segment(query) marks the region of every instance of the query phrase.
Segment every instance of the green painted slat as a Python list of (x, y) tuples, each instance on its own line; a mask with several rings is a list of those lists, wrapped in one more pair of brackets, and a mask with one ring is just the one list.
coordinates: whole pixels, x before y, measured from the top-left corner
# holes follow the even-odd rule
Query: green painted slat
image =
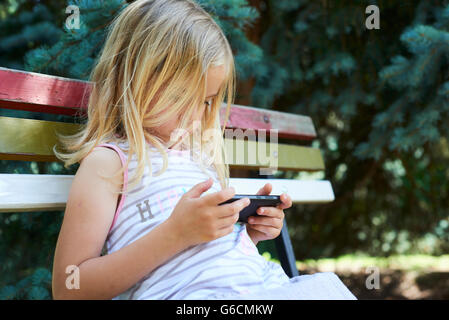
[[(79, 125), (75, 124), (40, 120), (5, 117), (0, 117), (0, 126), (1, 130), (0, 141), (0, 159), (5, 160), (50, 161), (58, 161), (53, 152), (53, 146), (58, 144), (56, 132), (66, 135), (72, 134), (79, 130)], [(227, 159), (225, 160), (233, 167), (253, 168), (268, 167), (274, 167), (280, 170), (299, 170), (315, 171), (324, 169), (324, 164), (320, 150), (315, 148), (283, 144), (272, 144), (247, 140), (226, 139), (225, 142)]]

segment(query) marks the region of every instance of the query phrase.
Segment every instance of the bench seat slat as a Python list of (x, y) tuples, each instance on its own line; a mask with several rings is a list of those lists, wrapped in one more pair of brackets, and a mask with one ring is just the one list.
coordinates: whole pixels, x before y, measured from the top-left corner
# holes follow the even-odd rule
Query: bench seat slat
[(238, 194), (254, 194), (267, 183), (272, 184), (272, 194), (279, 195), (285, 192), (290, 195), (294, 203), (325, 203), (334, 201), (335, 199), (331, 183), (326, 180), (308, 180), (286, 179), (269, 179), (247, 178), (230, 178), (230, 186), (233, 186)]
[[(53, 146), (58, 143), (56, 132), (65, 135), (73, 134), (79, 130), (79, 124), (67, 123), (32, 119), (28, 119), (7, 117), (0, 117), (0, 126), (2, 133), (0, 136), (0, 160), (48, 161), (60, 161), (53, 155)], [(282, 170), (293, 170), (318, 171), (324, 169), (324, 162), (320, 150), (316, 148), (282, 144), (277, 145), (277, 150), (270, 150), (266, 143), (249, 140), (245, 141), (225, 138), (226, 151), (228, 156), (227, 160), (231, 167), (239, 168), (256, 169), (262, 167), (268, 167), (270, 162), (273, 167)], [(267, 157), (258, 156), (259, 148), (262, 154)], [(267, 156), (271, 153), (273, 156), (270, 160)]]
[(0, 212), (19, 212), (60, 210), (64, 208), (67, 201), (68, 193), (73, 180), (73, 175), (30, 174), (0, 174)]
[[(28, 174), (0, 174), (0, 212), (18, 212), (64, 210), (66, 204), (69, 192), (74, 176), (70, 175)], [(286, 191), (292, 198), (293, 202), (298, 203), (324, 203), (334, 201), (334, 196), (331, 185), (328, 181), (320, 180), (316, 181), (312, 180), (270, 179), (254, 179), (230, 178), (230, 185), (236, 189), (236, 193), (247, 194), (255, 194), (267, 181), (273, 185), (273, 189), (272, 194), (280, 194)]]

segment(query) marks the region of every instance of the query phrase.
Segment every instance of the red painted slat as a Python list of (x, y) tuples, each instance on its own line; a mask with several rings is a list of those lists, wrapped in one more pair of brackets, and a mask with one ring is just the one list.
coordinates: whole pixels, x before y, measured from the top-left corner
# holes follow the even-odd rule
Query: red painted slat
[(0, 103), (2, 108), (6, 108), (23, 110), (41, 112), (72, 115), (80, 108), (85, 108), (91, 88), (88, 82), (47, 75), (4, 68), (0, 68)]
[[(0, 108), (67, 115), (84, 114), (87, 108), (88, 97), (91, 91), (92, 84), (89, 82), (36, 73), (4, 68), (0, 68)], [(312, 122), (309, 117), (263, 109), (236, 105), (232, 105), (227, 128), (234, 128), (262, 130), (279, 129), (278, 134), (280, 138), (301, 139), (312, 139), (317, 136)], [(225, 114), (225, 103), (220, 111), (222, 120)]]
[[(310, 117), (287, 113), (264, 109), (237, 105), (232, 105), (228, 121), (226, 125), (227, 128), (253, 129), (258, 130), (263, 129), (267, 130), (274, 129), (279, 129), (278, 136), (284, 138), (309, 140), (316, 137), (316, 133)], [(225, 108), (221, 108), (221, 119), (224, 119), (225, 115)]]

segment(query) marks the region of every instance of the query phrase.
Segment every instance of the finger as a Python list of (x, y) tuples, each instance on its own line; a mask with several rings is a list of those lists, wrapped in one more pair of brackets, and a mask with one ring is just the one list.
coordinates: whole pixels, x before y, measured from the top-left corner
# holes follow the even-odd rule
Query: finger
[(213, 182), (211, 178), (210, 178), (205, 181), (199, 183), (195, 185), (183, 195), (186, 197), (191, 198), (196, 198), (200, 197), (200, 195), (206, 191), (212, 186)]
[(235, 224), (238, 220), (239, 218), (239, 214), (238, 212), (234, 214), (233, 215), (222, 218), (218, 220), (217, 224), (219, 229), (227, 228), (228, 227)]
[(220, 229), (219, 230), (218, 234), (218, 238), (222, 237), (231, 233), (234, 231), (234, 225), (230, 225), (230, 226)]
[(256, 194), (257, 195), (269, 195), (271, 193), (272, 189), (272, 185), (270, 183), (266, 183)]
[(261, 207), (256, 210), (257, 214), (265, 216), (274, 217), (281, 219), (284, 219), (285, 214), (284, 214), (283, 210), (276, 207)]
[(273, 238), (280, 234), (279, 230), (275, 228), (263, 225), (251, 225), (250, 227), (253, 229), (258, 231)]
[(291, 207), (292, 205), (292, 200), (290, 196), (288, 194), (284, 193), (280, 196), (282, 203), (277, 206), (280, 209), (286, 209)]
[(255, 216), (257, 217), (251, 217), (248, 219), (248, 223), (252, 226), (257, 225), (263, 225), (273, 227), (280, 230), (281, 229), (282, 229), (283, 224), (282, 219), (277, 218), (267, 217)]
[(217, 214), (216, 212), (217, 217), (224, 218), (237, 214), (246, 207), (250, 204), (250, 202), (249, 198), (245, 197), (245, 198), (240, 199), (231, 203), (226, 204), (218, 206), (217, 206), (216, 210)]
[(232, 198), (235, 194), (235, 190), (233, 187), (229, 187), (219, 191), (206, 195), (202, 197), (202, 201), (207, 205), (215, 206)]

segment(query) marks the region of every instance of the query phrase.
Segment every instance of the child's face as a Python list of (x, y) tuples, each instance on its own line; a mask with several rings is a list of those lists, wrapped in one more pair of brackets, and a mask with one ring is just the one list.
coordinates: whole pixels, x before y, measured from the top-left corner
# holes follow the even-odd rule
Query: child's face
[[(214, 96), (216, 95), (224, 80), (225, 74), (225, 70), (224, 66), (210, 67), (207, 74), (207, 82), (206, 101), (210, 100)], [(163, 125), (155, 129), (159, 136), (166, 142), (170, 141), (170, 136), (173, 131), (177, 128), (177, 117), (173, 117)], [(207, 106), (205, 101), (203, 103), (194, 115), (192, 121), (192, 125), (194, 120), (201, 120), (205, 109)], [(188, 128), (191, 130), (188, 130), (190, 133), (192, 128)]]

